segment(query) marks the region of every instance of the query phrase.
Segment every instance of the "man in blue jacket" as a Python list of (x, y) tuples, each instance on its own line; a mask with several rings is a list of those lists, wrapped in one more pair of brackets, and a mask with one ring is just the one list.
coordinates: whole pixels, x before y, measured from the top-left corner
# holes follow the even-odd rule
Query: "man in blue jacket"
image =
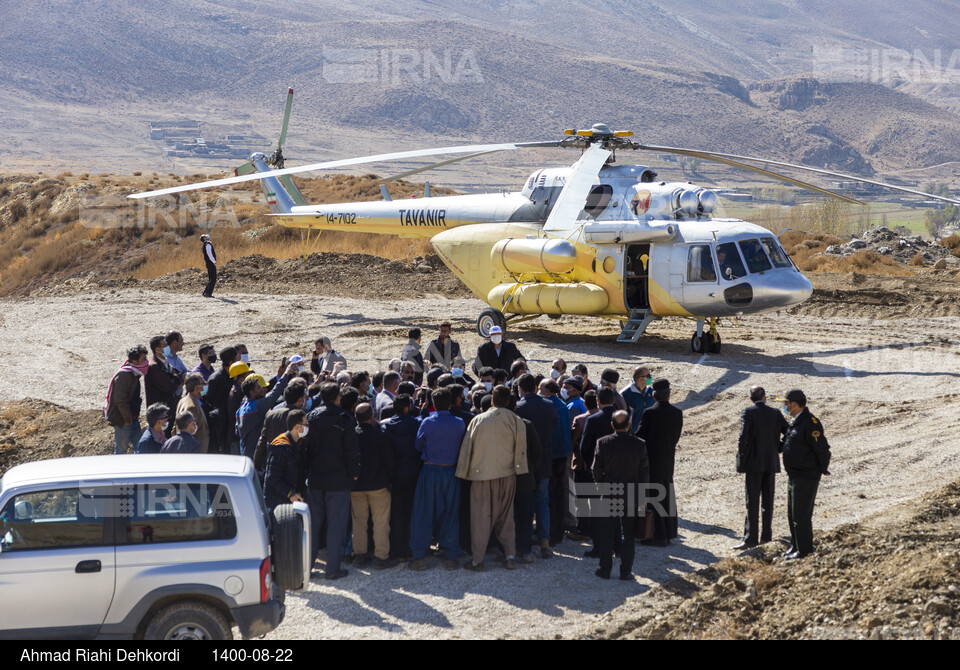
[(653, 379), (648, 367), (640, 366), (634, 370), (632, 383), (620, 391), (631, 417), (631, 433), (635, 433), (638, 429), (643, 412), (655, 404), (652, 386)]
[(450, 413), (451, 394), (445, 387), (433, 392), (433, 403), (436, 411), (423, 419), (417, 432), (416, 445), (423, 462), (415, 493), (410, 536), (410, 546), (413, 560), (409, 564), (409, 569), (421, 571), (427, 568), (425, 556), (430, 545), (434, 527), (439, 527), (438, 539), (445, 556), (445, 567), (450, 570), (458, 569), (460, 552), (459, 531), (459, 515), (461, 486), (455, 475), (461, 445), (466, 429), (465, 422)]
[(295, 372), (296, 364), (291, 363), (270, 392), (266, 392), (268, 384), (261, 374), (251, 374), (242, 382), (241, 389), (245, 399), (236, 413), (236, 420), (237, 432), (241, 442), (241, 453), (254, 461), (258, 441), (263, 427), (266, 415), (281, 399), (289, 381)]

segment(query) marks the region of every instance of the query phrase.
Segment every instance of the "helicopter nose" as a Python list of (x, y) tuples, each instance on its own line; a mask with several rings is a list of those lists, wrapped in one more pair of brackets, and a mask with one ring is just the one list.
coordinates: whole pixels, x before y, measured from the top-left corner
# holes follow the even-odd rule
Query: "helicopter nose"
[(754, 290), (754, 297), (753, 306), (765, 310), (786, 308), (802, 303), (812, 295), (813, 288), (811, 281), (797, 270), (782, 270), (771, 273), (766, 273), (763, 280), (755, 283)]
[(793, 271), (780, 278), (779, 286), (775, 297), (782, 301), (782, 307), (788, 307), (793, 306), (801, 303), (811, 297), (813, 288), (812, 283), (808, 278), (798, 271)]

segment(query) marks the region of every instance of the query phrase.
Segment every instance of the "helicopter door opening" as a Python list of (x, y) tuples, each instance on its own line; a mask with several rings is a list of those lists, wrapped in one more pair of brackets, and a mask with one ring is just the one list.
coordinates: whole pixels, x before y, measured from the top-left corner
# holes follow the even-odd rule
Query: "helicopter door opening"
[(624, 298), (627, 309), (649, 309), (649, 294), (648, 289), (650, 244), (645, 244), (639, 245), (629, 245), (626, 250), (625, 265), (625, 293)]

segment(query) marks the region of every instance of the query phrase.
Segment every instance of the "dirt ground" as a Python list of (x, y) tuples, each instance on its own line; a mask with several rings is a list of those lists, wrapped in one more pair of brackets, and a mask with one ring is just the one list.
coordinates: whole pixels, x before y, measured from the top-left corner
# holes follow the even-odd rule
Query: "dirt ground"
[[(960, 478), (958, 368), (960, 319), (955, 315), (957, 282), (931, 274), (919, 278), (817, 277), (818, 293), (793, 314), (771, 314), (724, 325), (722, 354), (693, 356), (688, 347), (693, 324), (672, 320), (657, 321), (637, 346), (616, 344), (617, 325), (587, 318), (540, 319), (513, 327), (509, 333), (536, 371), (546, 371), (554, 357), (587, 364), (593, 378), (608, 366), (626, 376), (641, 361), (674, 383), (676, 404), (685, 412), (685, 431), (678, 450), (677, 487), (681, 536), (670, 548), (640, 548), (635, 564), (636, 582), (602, 582), (593, 576), (595, 562), (581, 556), (587, 545), (562, 544), (556, 557), (507, 573), (493, 567), (487, 574), (356, 570), (335, 585), (315, 581), (307, 592), (289, 596), (287, 620), (272, 638), (459, 638), (625, 636), (846, 636), (921, 634), (951, 635), (957, 613), (936, 618), (918, 614), (914, 601), (891, 609), (896, 582), (872, 583), (867, 572), (848, 577), (844, 588), (829, 580), (860, 560), (837, 559), (873, 538), (860, 522), (923, 496)], [(442, 320), (450, 320), (466, 353), (480, 344), (474, 321), (483, 304), (471, 297), (444, 298), (445, 271), (360, 263), (349, 257), (338, 261), (339, 280), (330, 270), (318, 273), (316, 282), (274, 284), (273, 261), (245, 259), (248, 271), (233, 270), (236, 284), (224, 283), (218, 300), (199, 297), (203, 278), (186, 276), (108, 286), (80, 282), (43, 289), (28, 298), (5, 300), (0, 315), (0, 365), (10, 390), (0, 409), (0, 469), (25, 460), (112, 451), (112, 432), (97, 419), (108, 382), (128, 346), (174, 327), (186, 336), (185, 362), (193, 365), (198, 345), (247, 343), (255, 368), (273, 372), (281, 355), (306, 354), (317, 335), (329, 335), (352, 369), (380, 370), (402, 349), (407, 328), (417, 324), (430, 336)], [(834, 450), (833, 475), (822, 483), (815, 518), (822, 555), (775, 578), (764, 558), (730, 561), (743, 524), (743, 481), (733, 470), (739, 414), (751, 385), (764, 384), (772, 397), (792, 387), (804, 388)], [(713, 619), (671, 619), (678, 606), (713, 593), (707, 582), (727, 573), (752, 579), (764, 613), (741, 617), (736, 607)], [(812, 622), (799, 600), (789, 617), (779, 605), (798, 579), (811, 580), (839, 600), (846, 588), (860, 603)], [(958, 545), (943, 527), (901, 526), (883, 532), (935, 561), (955, 558)], [(785, 479), (779, 478), (774, 533), (786, 536)], [(951, 586), (948, 579), (930, 578), (933, 594)], [(887, 559), (889, 544), (877, 544), (871, 560)], [(409, 287), (402, 297), (384, 290), (387, 283)], [(874, 568), (880, 574), (895, 574), (893, 563)]]

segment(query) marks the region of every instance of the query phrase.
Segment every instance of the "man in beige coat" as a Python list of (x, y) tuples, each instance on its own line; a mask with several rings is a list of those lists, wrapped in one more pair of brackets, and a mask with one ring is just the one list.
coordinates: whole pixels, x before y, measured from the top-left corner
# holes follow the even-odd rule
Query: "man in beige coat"
[(509, 410), (510, 392), (506, 386), (496, 386), (492, 392), (493, 407), (470, 422), (461, 446), (456, 473), (456, 477), (470, 481), (470, 518), (472, 561), (464, 565), (466, 570), (485, 571), (483, 562), (492, 529), (503, 548), (505, 555), (504, 564), (507, 569), (515, 569), (516, 539), (514, 516), (514, 501), (517, 475), (527, 473), (526, 442), (526, 429), (521, 418)]
[(209, 426), (201, 403), (201, 399), (206, 383), (200, 373), (191, 373), (184, 379), (184, 395), (177, 404), (176, 413), (177, 417), (184, 412), (188, 412), (193, 415), (197, 425), (197, 431), (194, 436), (200, 444), (202, 453), (209, 452), (210, 434)]

